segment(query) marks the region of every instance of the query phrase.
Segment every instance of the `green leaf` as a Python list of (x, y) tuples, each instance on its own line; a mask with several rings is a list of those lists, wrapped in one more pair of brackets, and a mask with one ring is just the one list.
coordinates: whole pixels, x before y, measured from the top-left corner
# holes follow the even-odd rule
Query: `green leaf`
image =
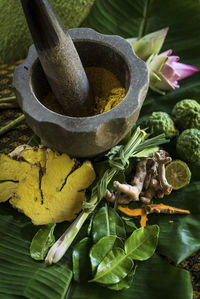
[(18, 296), (33, 299), (53, 299), (51, 298), (57, 299), (64, 298), (66, 291), (68, 288), (72, 278), (72, 271), (70, 270), (69, 257), (64, 257), (62, 261), (49, 267), (43, 263), (36, 261), (31, 258), (29, 250), (31, 241), (37, 229), (28, 218), (18, 212), (5, 204), (1, 204), (0, 209), (0, 283), (0, 294), (3, 294), (1, 298), (12, 298)]
[(36, 260), (43, 260), (45, 257), (47, 253), (49, 248), (54, 244), (55, 240), (55, 238), (53, 234), (56, 224), (52, 223), (49, 223), (49, 224), (38, 230), (38, 231), (33, 238), (30, 247), (30, 253), (32, 258)]
[(83, 239), (80, 242), (75, 245), (72, 253), (73, 267), (73, 274), (74, 280), (78, 282), (82, 280), (87, 280), (91, 272), (91, 268), (89, 267), (90, 263), (89, 256), (89, 252), (91, 245), (91, 240), (87, 237)]
[(112, 299), (161, 299), (159, 298), (168, 299), (192, 299), (193, 292), (190, 274), (189, 272), (178, 267), (175, 267), (169, 264), (166, 260), (156, 254), (146, 261), (142, 262), (138, 262), (138, 266), (134, 278), (133, 283), (130, 288), (122, 291), (115, 292), (97, 284), (83, 283), (85, 284), (73, 284), (68, 298), (73, 299), (87, 299), (89, 294), (90, 298), (97, 299), (107, 298)]
[(133, 282), (133, 280), (135, 273), (136, 267), (134, 267), (134, 269), (129, 272), (125, 278), (119, 281), (120, 282), (112, 285), (107, 285), (107, 286), (109, 289), (118, 291), (123, 289), (126, 288), (126, 289), (130, 287)]
[(125, 242), (125, 251), (128, 256), (135, 260), (139, 260), (142, 261), (147, 259), (152, 256), (156, 249), (158, 240), (159, 232), (159, 228), (157, 225), (154, 225), (150, 226), (142, 227), (134, 231), (131, 235)]
[(107, 254), (103, 260), (99, 265), (97, 268), (97, 270), (96, 274), (92, 280), (89, 281), (92, 282), (96, 282), (104, 284), (113, 284), (117, 283), (125, 277), (130, 272), (134, 265), (132, 260), (128, 257), (127, 256), (123, 249), (119, 248), (115, 248)]
[(41, 144), (40, 137), (35, 134), (30, 138), (30, 139), (27, 144), (33, 147), (35, 146), (39, 146)]
[(148, 157), (151, 155), (152, 155), (152, 153), (159, 150), (159, 147), (157, 146), (154, 147), (145, 149), (140, 152), (136, 155), (138, 159), (139, 158)]
[(114, 209), (106, 206), (99, 209), (95, 215), (93, 220), (92, 231), (92, 235), (94, 243), (95, 243), (103, 237), (106, 236), (115, 235), (123, 239), (126, 237), (126, 233), (123, 221)]
[(89, 254), (92, 268), (93, 275), (94, 274), (98, 266), (108, 253), (110, 251), (115, 247), (118, 247), (123, 248), (123, 243), (117, 236), (111, 235), (113, 236), (107, 236), (103, 237), (95, 244), (92, 247)]
[(188, 63), (199, 67), (200, 65), (199, 55), (200, 41), (199, 37), (200, 35), (200, 26), (196, 25), (200, 23), (200, 6), (198, 0), (174, 0), (172, 5), (171, 0), (160, 1), (158, 0), (136, 0), (132, 1), (128, 0), (96, 0), (94, 5), (84, 25), (92, 28), (104, 34), (116, 34), (126, 38), (138, 37), (140, 38), (149, 33), (151, 33), (162, 28), (169, 27), (169, 30), (164, 45), (163, 50), (170, 49), (174, 49), (176, 55), (177, 55), (184, 59), (183, 63)]
[(137, 229), (138, 229), (138, 228), (133, 220), (133, 218), (124, 216), (121, 216), (122, 220), (123, 218), (124, 224), (125, 222), (126, 231), (130, 233), (131, 232), (132, 232)]
[(146, 61), (152, 54), (157, 54), (159, 53), (161, 49), (167, 34), (168, 30), (168, 28), (165, 28), (157, 31), (155, 31), (144, 36), (139, 40), (134, 43), (133, 48), (137, 56)]

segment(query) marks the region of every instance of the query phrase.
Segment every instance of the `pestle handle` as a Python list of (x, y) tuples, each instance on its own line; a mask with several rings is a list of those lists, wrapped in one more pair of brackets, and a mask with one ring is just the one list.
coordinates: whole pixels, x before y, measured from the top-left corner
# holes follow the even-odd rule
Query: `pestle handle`
[(42, 66), (48, 81), (54, 94), (68, 116), (90, 116), (94, 103), (90, 91), (89, 83), (84, 69), (78, 54), (71, 38), (67, 31), (65, 29), (56, 13), (48, 0), (21, 0), (21, 2), (32, 37)]

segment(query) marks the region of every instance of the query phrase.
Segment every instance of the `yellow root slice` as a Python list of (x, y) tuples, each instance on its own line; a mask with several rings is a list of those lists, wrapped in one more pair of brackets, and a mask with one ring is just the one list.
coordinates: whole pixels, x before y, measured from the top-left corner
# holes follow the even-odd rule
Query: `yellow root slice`
[(44, 148), (38, 148), (34, 147), (31, 149), (25, 149), (20, 155), (20, 157), (22, 157), (27, 161), (32, 164), (38, 163), (39, 162), (42, 168), (44, 168), (46, 163), (46, 149)]
[(16, 160), (18, 160), (21, 158), (25, 159), (28, 162), (32, 164), (34, 164), (40, 162), (41, 167), (44, 168), (46, 163), (46, 148), (42, 146), (38, 147), (32, 147), (28, 145), (24, 144), (19, 146), (12, 151), (8, 156)]
[(0, 185), (0, 202), (4, 202), (11, 198), (16, 191), (18, 186), (18, 183), (14, 183), (14, 182), (9, 181), (7, 182), (1, 182)]
[(11, 158), (3, 154), (0, 154), (0, 181), (9, 181), (7, 180), (14, 181), (18, 181), (25, 177), (26, 175), (26, 173), (29, 172), (32, 166), (28, 163), (25, 161), (18, 161)]
[(19, 182), (17, 192), (15, 196), (14, 195), (10, 201), (9, 201), (13, 207), (17, 208), (18, 210), (22, 212), (27, 216), (36, 221), (39, 219), (44, 219), (45, 222), (46, 218), (47, 211), (46, 208), (47, 207), (42, 204), (42, 198), (41, 193), (39, 188), (40, 168), (36, 166), (33, 166), (31, 170), (23, 180)]
[(75, 161), (65, 154), (59, 155), (59, 154), (48, 149), (47, 152), (47, 159), (44, 173), (37, 165), (32, 166), (31, 170), (23, 180), (19, 182), (17, 193), (10, 201), (13, 206), (21, 211), (26, 215), (31, 218), (33, 223), (36, 225), (46, 224), (50, 222), (61, 222), (66, 220), (69, 221), (73, 220), (81, 210), (83, 201), (86, 199), (84, 190), (95, 180), (95, 172), (90, 162), (84, 162), (82, 166), (75, 170)]
[(42, 191), (45, 197), (49, 195), (61, 190), (66, 178), (74, 167), (75, 163), (69, 156), (65, 154), (61, 154), (61, 155), (47, 148), (46, 159), (45, 172), (42, 178), (41, 185)]

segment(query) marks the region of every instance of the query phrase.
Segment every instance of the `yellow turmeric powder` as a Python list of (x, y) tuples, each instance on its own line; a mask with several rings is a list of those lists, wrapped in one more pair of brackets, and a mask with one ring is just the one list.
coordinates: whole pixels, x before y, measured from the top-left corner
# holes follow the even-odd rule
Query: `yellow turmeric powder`
[[(94, 109), (92, 115), (100, 114), (106, 112), (115, 107), (122, 101), (125, 96), (125, 88), (123, 88), (121, 83), (114, 74), (110, 71), (104, 68), (100, 67), (86, 67), (85, 70), (94, 96), (95, 102)], [(55, 97), (51, 92), (43, 99), (42, 103), (49, 109), (60, 114), (65, 114), (61, 106), (57, 101)]]

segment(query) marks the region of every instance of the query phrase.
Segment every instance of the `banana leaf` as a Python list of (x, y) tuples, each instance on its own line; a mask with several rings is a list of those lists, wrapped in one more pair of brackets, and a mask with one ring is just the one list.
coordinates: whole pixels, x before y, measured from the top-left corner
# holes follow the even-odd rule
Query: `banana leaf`
[(52, 298), (59, 299), (64, 297), (72, 278), (72, 272), (69, 260), (67, 256), (60, 262), (50, 267), (46, 266), (43, 261), (41, 262), (36, 261), (31, 258), (29, 250), (32, 239), (38, 228), (33, 226), (28, 218), (13, 209), (5, 204), (0, 207), (0, 290), (0, 298), (28, 298), (35, 299)]
[(115, 299), (161, 299), (159, 298), (168, 299), (192, 299), (192, 288), (190, 276), (189, 272), (169, 264), (166, 260), (156, 254), (152, 258), (147, 261), (139, 263), (138, 264), (132, 285), (129, 289), (121, 291), (112, 291), (93, 283), (76, 284), (74, 283), (68, 293), (66, 299), (78, 299), (89, 298), (100, 299), (104, 298)]
[(96, 0), (95, 4), (92, 9), (84, 25), (92, 28), (104, 34), (116, 34), (125, 38), (138, 37), (140, 38), (148, 33), (167, 27), (169, 27), (169, 31), (165, 42), (163, 50), (168, 49), (174, 49), (174, 53), (184, 59), (184, 63), (188, 63), (196, 66), (196, 67), (200, 66), (199, 54), (200, 46), (200, 26), (198, 26), (200, 19), (200, 5), (198, 0), (176, 0), (172, 1), (168, 0), (163, 1), (155, 0)]

